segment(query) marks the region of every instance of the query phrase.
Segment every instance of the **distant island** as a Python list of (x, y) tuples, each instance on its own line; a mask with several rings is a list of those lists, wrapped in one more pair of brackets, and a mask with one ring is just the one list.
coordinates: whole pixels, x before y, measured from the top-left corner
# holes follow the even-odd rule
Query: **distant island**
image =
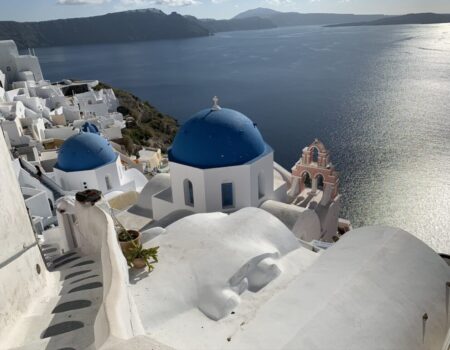
[(330, 27), (347, 26), (406, 24), (437, 23), (450, 22), (450, 15), (429, 13), (400, 16), (339, 14), (327, 13), (315, 13), (281, 12), (265, 8), (257, 8), (240, 13), (232, 19), (217, 20), (213, 19), (199, 19), (193, 16), (184, 16), (174, 12), (168, 14), (156, 9), (133, 10), (83, 18), (75, 18), (36, 22), (26, 22), (0, 21), (0, 40), (14, 40), (20, 49), (39, 47), (97, 44), (144, 41), (168, 39), (179, 39), (209, 36), (221, 32), (269, 29), (281, 27), (312, 25), (321, 25)]
[(339, 24), (327, 25), (327, 27), (334, 27), (357, 26), (368, 26), (391, 25), (420, 24), (429, 24), (450, 23), (450, 14), (421, 13), (417, 14), (410, 14), (398, 16), (383, 18), (371, 21), (356, 22), (352, 22)]
[(327, 13), (309, 13), (287, 12), (281, 12), (265, 8), (256, 8), (258, 9), (249, 10), (239, 14), (232, 19), (246, 19), (254, 17), (260, 17), (269, 20), (277, 27), (301, 26), (304, 25), (329, 25), (333, 24), (369, 21), (381, 19), (389, 17), (381, 14), (369, 15), (339, 14)]

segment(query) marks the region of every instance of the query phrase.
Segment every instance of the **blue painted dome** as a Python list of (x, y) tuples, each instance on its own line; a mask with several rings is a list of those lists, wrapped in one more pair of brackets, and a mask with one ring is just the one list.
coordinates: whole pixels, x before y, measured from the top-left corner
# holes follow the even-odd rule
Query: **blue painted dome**
[(81, 128), (82, 131), (85, 132), (100, 134), (99, 131), (98, 127), (96, 125), (89, 122), (87, 122), (83, 124)]
[(118, 155), (114, 151), (108, 141), (100, 135), (93, 133), (79, 133), (69, 138), (64, 142), (59, 150), (55, 168), (68, 172), (91, 170), (116, 161)]
[(264, 141), (259, 131), (256, 126), (251, 120), (241, 113), (234, 110), (225, 109), (206, 109), (199, 112), (189, 119), (180, 129), (176, 136), (172, 146), (169, 150), (169, 160), (178, 163), (204, 169), (241, 165), (246, 163), (272, 150)]

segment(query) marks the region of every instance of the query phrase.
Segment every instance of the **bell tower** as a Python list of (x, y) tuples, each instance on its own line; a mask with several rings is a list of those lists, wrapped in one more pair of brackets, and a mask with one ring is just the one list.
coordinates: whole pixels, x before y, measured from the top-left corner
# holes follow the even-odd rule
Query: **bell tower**
[(333, 201), (338, 195), (339, 180), (338, 173), (335, 169), (330, 160), (330, 156), (329, 152), (321, 141), (316, 138), (313, 143), (303, 149), (302, 156), (292, 169), (293, 183), (296, 182), (297, 194), (301, 194), (304, 191), (309, 188), (308, 195), (316, 195), (319, 190), (323, 191), (322, 203)]

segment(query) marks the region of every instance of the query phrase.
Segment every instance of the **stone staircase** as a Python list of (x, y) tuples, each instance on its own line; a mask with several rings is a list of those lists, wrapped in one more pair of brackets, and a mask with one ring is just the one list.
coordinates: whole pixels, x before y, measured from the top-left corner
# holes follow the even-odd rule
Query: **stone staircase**
[(49, 271), (59, 275), (59, 283), (52, 296), (36, 295), (36, 302), (11, 334), (15, 344), (12, 349), (33, 350), (45, 349), (50, 350), (78, 350), (92, 348), (95, 340), (94, 333), (94, 323), (103, 298), (102, 273), (101, 269), (100, 256), (82, 256), (77, 249), (58, 256), (59, 247), (55, 245), (49, 245), (43, 244), (41, 248)]

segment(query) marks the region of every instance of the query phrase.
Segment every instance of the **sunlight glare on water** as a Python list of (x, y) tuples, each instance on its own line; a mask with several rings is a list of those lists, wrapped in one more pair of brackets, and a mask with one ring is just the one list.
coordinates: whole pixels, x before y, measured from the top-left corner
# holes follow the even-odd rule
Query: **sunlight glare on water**
[(325, 28), (312, 26), (255, 31), (224, 33), (210, 37), (182, 40), (106, 45), (39, 49), (38, 53), (47, 79), (55, 80), (65, 78), (98, 79), (133, 92), (183, 122), (195, 112), (210, 105), (212, 96), (220, 95), (222, 105), (242, 111), (257, 123), (266, 141), (274, 148), (276, 160), (288, 169), (298, 160), (302, 149), (318, 136), (331, 151), (332, 159), (341, 174), (342, 217), (349, 218), (355, 226), (380, 224), (397, 226), (414, 234), (440, 252), (450, 253), (450, 24), (367, 27)]

